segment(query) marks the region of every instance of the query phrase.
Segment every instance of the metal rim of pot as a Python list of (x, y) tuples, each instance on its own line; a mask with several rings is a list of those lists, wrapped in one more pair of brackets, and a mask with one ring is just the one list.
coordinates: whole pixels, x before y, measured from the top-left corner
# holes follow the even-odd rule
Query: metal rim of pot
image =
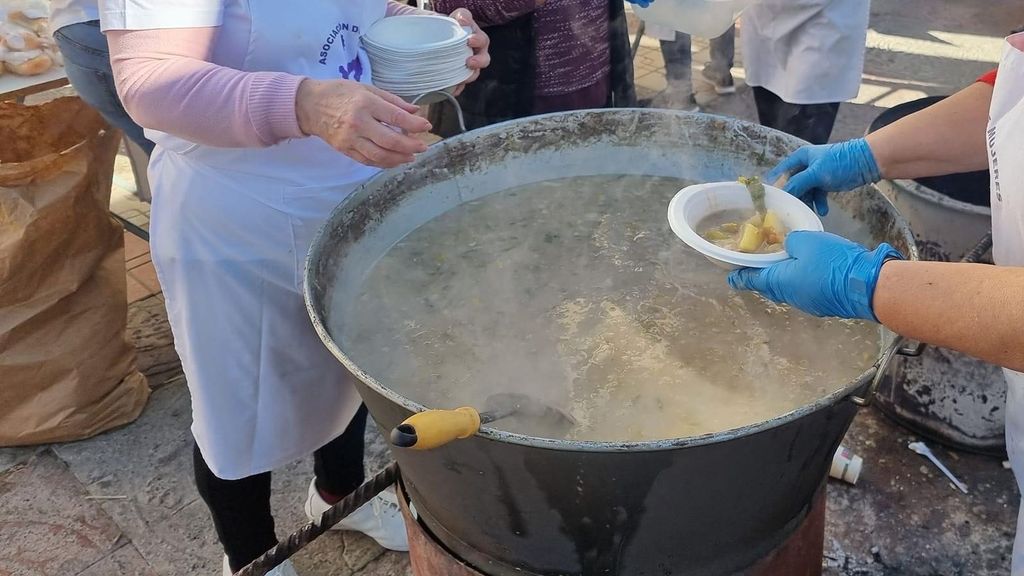
[[(890, 363), (896, 355), (920, 355), (918, 348), (909, 345), (899, 336), (879, 325), (881, 336), (881, 352), (876, 362), (850, 383), (792, 411), (749, 425), (700, 435), (680, 438), (627, 442), (553, 439), (510, 432), (482, 425), (476, 435), (484, 439), (544, 449), (581, 452), (649, 452), (719, 443), (769, 430), (847, 399), (859, 407), (869, 406)], [(353, 376), (391, 402), (416, 414), (431, 408), (412, 400), (383, 385), (341, 350), (328, 330), (320, 313), (314, 306), (312, 278), (310, 271), (318, 257), (328, 225), (339, 214), (350, 210), (349, 204), (357, 201), (362, 191), (379, 180), (400, 173), (407, 167), (383, 170), (361, 185), (334, 208), (323, 226), (317, 231), (305, 260), (303, 279), (303, 295), (307, 312), (318, 335), (327, 348)], [(505, 127), (523, 121), (519, 119), (503, 122), (448, 138), (431, 146), (426, 154), (440, 154), (447, 147), (493, 132), (501, 132)], [(889, 205), (906, 241), (909, 253), (904, 255), (909, 261), (919, 259), (915, 240), (907, 222), (887, 197), (871, 185), (881, 201)], [(529, 117), (533, 120), (586, 111), (560, 112)], [(679, 111), (659, 110), (659, 112), (679, 116), (696, 116), (702, 114)], [(619, 112), (651, 112), (642, 108), (618, 108)], [(796, 143), (807, 144), (794, 137), (779, 133)], [(863, 389), (863, 395), (855, 394)]]
[[(887, 180), (883, 179), (875, 186), (888, 187), (896, 185), (922, 200), (968, 214), (991, 217), (991, 208), (987, 206), (982, 206), (961, 201), (942, 194), (911, 179), (899, 179)], [(871, 129), (865, 130), (865, 136), (871, 134)]]
[(939, 193), (913, 180), (901, 179), (894, 180), (882, 180), (875, 186), (890, 186), (893, 184), (899, 185), (907, 192), (923, 200), (955, 210), (974, 215), (991, 217), (991, 209), (986, 206), (981, 206), (957, 200)]

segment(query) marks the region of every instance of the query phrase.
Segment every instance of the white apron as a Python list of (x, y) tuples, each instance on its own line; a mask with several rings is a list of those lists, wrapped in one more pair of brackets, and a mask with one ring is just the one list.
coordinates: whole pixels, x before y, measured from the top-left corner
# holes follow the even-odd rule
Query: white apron
[[(995, 264), (1003, 266), (1024, 266), (1024, 33), (1008, 37), (1000, 65), (991, 105), (987, 137), (990, 159), (992, 216), (993, 220), (993, 253)], [(1008, 454), (1019, 486), (1024, 493), (1024, 374), (1009, 370), (1004, 370), (1007, 381), (1006, 438)], [(1013, 576), (1024, 576), (1024, 500), (1019, 517), (1013, 555), (1012, 572)]]
[(841, 102), (855, 97), (859, 90), (864, 59), (867, 26), (869, 20), (870, 0), (760, 0), (747, 8), (741, 16), (742, 28), (740, 32), (747, 85), (764, 87), (790, 104), (816, 104)]
[[(347, 372), (327, 351), (313, 330), (300, 292), (305, 257), (313, 236), (334, 206), (376, 171), (337, 152), (317, 138), (296, 139), (265, 149), (229, 149), (201, 146), (164, 133), (146, 131), (157, 145), (148, 171), (153, 191), (151, 234), (152, 256), (163, 290), (176, 345), (192, 396), (193, 434), (208, 466), (221, 479), (236, 479), (267, 471), (312, 452), (343, 432), (361, 402)], [(245, 71), (282, 71), (315, 78), (370, 81), (370, 65), (358, 37), (385, 12), (386, 0), (305, 0), (299, 4), (274, 0), (225, 0), (217, 50), (245, 47)]]

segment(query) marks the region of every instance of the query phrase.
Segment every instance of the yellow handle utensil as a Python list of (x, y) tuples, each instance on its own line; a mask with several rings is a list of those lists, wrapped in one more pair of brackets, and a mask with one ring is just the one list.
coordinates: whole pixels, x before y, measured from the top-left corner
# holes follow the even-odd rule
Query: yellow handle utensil
[(496, 393), (484, 400), (488, 410), (482, 413), (471, 407), (463, 407), (452, 410), (429, 410), (415, 414), (391, 431), (390, 440), (394, 446), (419, 450), (428, 450), (443, 446), (455, 440), (467, 438), (477, 433), (482, 425), (514, 415), (530, 418), (538, 425), (553, 426), (555, 431), (564, 433), (576, 423), (572, 416), (559, 409), (547, 405), (525, 395), (517, 393)]
[(469, 437), (476, 433), (482, 425), (481, 415), (476, 409), (469, 407), (462, 407), (452, 410), (429, 410), (415, 414), (407, 419), (393, 430), (390, 439), (394, 446), (419, 450), (429, 450), (443, 446), (455, 440)]

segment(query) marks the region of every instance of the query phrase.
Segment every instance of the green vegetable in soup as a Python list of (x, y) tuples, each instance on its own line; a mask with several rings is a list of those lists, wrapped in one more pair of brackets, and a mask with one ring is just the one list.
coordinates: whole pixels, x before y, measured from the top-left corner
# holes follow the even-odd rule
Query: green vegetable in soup
[(752, 200), (756, 211), (763, 216), (766, 212), (765, 197), (765, 190), (763, 185), (758, 177), (741, 177), (737, 180), (742, 184), (745, 185)]

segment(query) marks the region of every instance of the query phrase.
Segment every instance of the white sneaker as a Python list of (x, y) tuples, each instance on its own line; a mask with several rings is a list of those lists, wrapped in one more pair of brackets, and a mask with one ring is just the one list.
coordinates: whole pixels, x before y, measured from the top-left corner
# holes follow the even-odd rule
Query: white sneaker
[[(331, 529), (358, 531), (372, 538), (381, 546), (391, 551), (407, 552), (409, 548), (405, 524), (393, 488), (388, 488), (335, 525)], [(331, 507), (320, 495), (313, 479), (310, 484), (307, 500), (304, 507), (307, 517), (312, 521), (319, 520), (322, 514)]]
[[(283, 563), (266, 573), (266, 576), (298, 576), (291, 561), (286, 559)], [(231, 569), (226, 554), (223, 559), (223, 576), (233, 576), (233, 573)]]
[(652, 107), (684, 111), (689, 112), (698, 112), (699, 108), (696, 102), (692, 83), (688, 81), (668, 81), (666, 89), (655, 96), (652, 100)]
[(694, 94), (679, 94), (666, 91), (655, 97), (652, 102), (652, 107), (689, 112), (700, 112), (700, 109)]
[(734, 79), (730, 71), (722, 75), (714, 73), (708, 62), (702, 70), (702, 77), (713, 86), (715, 92), (719, 95), (726, 95), (733, 94), (737, 91)]

